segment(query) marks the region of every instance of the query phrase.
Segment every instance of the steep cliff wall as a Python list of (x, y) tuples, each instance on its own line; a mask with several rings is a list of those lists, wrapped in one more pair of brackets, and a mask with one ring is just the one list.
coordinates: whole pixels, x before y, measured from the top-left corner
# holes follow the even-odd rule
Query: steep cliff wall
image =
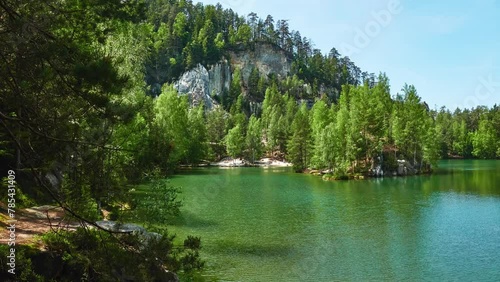
[(209, 79), (209, 86), (208, 90), (211, 95), (220, 96), (225, 91), (229, 91), (230, 83), (231, 83), (232, 71), (231, 64), (230, 66), (229, 62), (225, 59), (210, 67), (208, 71)]
[(196, 106), (203, 102), (204, 102), (206, 107), (210, 109), (215, 105), (215, 101), (211, 98), (209, 88), (210, 83), (209, 74), (206, 68), (199, 64), (198, 66), (184, 73), (174, 85), (180, 95), (188, 95), (189, 101), (192, 106)]
[(244, 88), (248, 85), (248, 80), (253, 68), (257, 68), (262, 76), (266, 77), (271, 74), (274, 74), (281, 78), (288, 76), (291, 70), (291, 60), (283, 51), (278, 48), (266, 43), (255, 44), (254, 49), (244, 49), (230, 52), (228, 58), (222, 60), (214, 65), (206, 67), (200, 64), (194, 68), (184, 73), (174, 84), (180, 95), (188, 95), (191, 105), (197, 106), (202, 100), (209, 109), (217, 105), (217, 103), (212, 96), (220, 96), (226, 91), (228, 93), (233, 72), (237, 69), (241, 69), (242, 80)]
[(245, 86), (247, 85), (250, 74), (254, 67), (258, 69), (261, 75), (266, 77), (272, 73), (276, 74), (279, 78), (283, 78), (289, 75), (292, 61), (282, 49), (267, 43), (259, 43), (251, 50), (246, 50), (230, 52), (230, 61), (232, 69), (233, 70), (237, 68), (241, 70), (242, 79)]

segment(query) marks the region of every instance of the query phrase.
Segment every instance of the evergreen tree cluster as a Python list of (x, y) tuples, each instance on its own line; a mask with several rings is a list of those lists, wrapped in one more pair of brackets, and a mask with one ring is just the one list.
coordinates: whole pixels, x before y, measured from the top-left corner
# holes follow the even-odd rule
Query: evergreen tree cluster
[(441, 108), (440, 110), (433, 113), (435, 117), (439, 135), (440, 145), (440, 154), (441, 158), (472, 158), (489, 159), (500, 158), (500, 107), (495, 105), (489, 109), (486, 107), (482, 106), (471, 109), (456, 109), (453, 113), (445, 108)]
[[(238, 108), (228, 116), (227, 135), (224, 139), (228, 155), (235, 157), (242, 157), (254, 160), (258, 157), (266, 156), (285, 159), (293, 163), (295, 170), (300, 171), (309, 168), (337, 171), (344, 174), (351, 173), (369, 173), (375, 166), (394, 167), (397, 159), (407, 160), (420, 171), (429, 171), (439, 158), (439, 134), (434, 116), (417, 94), (415, 86), (405, 85), (401, 93), (391, 99), (388, 78), (382, 73), (373, 84), (366, 82), (360, 86), (344, 85), (338, 103), (331, 103), (326, 97), (316, 100), (310, 109), (305, 101), (301, 105), (287, 92), (280, 92), (279, 87), (275, 84), (267, 88), (262, 107), (262, 114), (247, 119)], [(217, 140), (210, 140), (210, 144), (215, 144)], [(209, 127), (211, 120), (206, 120)]]

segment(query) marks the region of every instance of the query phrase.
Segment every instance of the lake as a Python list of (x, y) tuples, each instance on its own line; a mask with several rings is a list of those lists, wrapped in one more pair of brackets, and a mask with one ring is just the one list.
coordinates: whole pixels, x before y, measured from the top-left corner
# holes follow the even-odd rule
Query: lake
[(174, 176), (170, 181), (173, 185), (182, 187), (184, 203), (181, 217), (169, 228), (180, 237), (190, 234), (202, 237), (202, 257), (206, 262), (206, 268), (198, 279), (206, 281), (312, 281), (421, 280), (500, 281), (500, 161), (440, 161), (440, 167), (434, 175), (412, 177), (326, 182), (317, 176), (296, 174), (287, 168), (267, 168), (193, 169)]

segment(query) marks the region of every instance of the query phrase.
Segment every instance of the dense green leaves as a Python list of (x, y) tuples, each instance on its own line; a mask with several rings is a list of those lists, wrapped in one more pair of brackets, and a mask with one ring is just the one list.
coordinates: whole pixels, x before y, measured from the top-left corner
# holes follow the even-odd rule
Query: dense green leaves
[(178, 164), (187, 157), (189, 148), (188, 127), (188, 102), (186, 96), (178, 96), (177, 92), (171, 85), (166, 85), (163, 89), (162, 93), (155, 101), (154, 109), (155, 113), (154, 125), (159, 144), (163, 144), (156, 153), (163, 155), (163, 157), (167, 163), (167, 168), (172, 168)]
[(435, 113), (436, 117), (436, 123), (440, 130), (440, 144), (441, 150), (440, 154), (442, 158), (469, 158), (473, 157), (482, 158), (496, 158), (500, 157), (500, 151), (498, 151), (500, 138), (500, 125), (498, 121), (500, 120), (499, 107), (496, 105), (490, 109), (483, 107), (479, 107), (472, 109), (456, 110), (452, 113), (444, 108)]
[[(196, 128), (201, 123), (195, 114), (191, 120), (188, 115), (188, 105), (173, 89), (165, 87), (165, 95), (154, 101), (145, 95), (147, 90), (146, 65), (150, 61), (149, 52), (162, 60), (169, 57), (163, 49), (171, 39), (167, 36), (172, 27), (163, 25), (152, 34), (154, 28), (145, 22), (142, 1), (68, 1), (49, 0), (45, 1), (4, 1), (0, 6), (0, 24), (2, 31), (0, 46), (0, 92), (0, 143), (9, 145), (9, 149), (1, 154), (4, 171), (14, 168), (22, 181), (19, 186), (23, 195), (28, 195), (41, 204), (51, 203), (61, 206), (72, 219), (81, 223), (86, 229), (75, 232), (52, 234), (54, 240), (45, 241), (51, 256), (59, 258), (51, 266), (63, 266), (49, 278), (59, 280), (116, 280), (116, 271), (128, 266), (136, 270), (137, 280), (156, 280), (166, 267), (172, 270), (182, 268), (178, 258), (173, 253), (171, 236), (159, 237), (159, 242), (142, 254), (137, 244), (127, 244), (125, 238), (103, 231), (89, 230), (88, 225), (102, 218), (101, 208), (130, 207), (129, 183), (142, 180), (145, 174), (156, 175), (155, 168), (166, 169), (185, 159), (190, 143), (186, 141), (187, 128), (193, 129), (189, 134), (203, 136)], [(176, 117), (183, 117), (184, 125), (175, 122)], [(196, 263), (197, 257), (190, 254), (190, 260)], [(172, 194), (161, 194), (166, 197), (176, 196)], [(171, 205), (165, 209), (176, 210)]]
[(225, 138), (226, 148), (229, 155), (230, 156), (234, 158), (241, 157), (241, 156), (243, 152), (245, 143), (244, 134), (241, 124), (238, 124), (230, 130)]
[[(147, 14), (142, 1), (94, 0), (72, 1), (45, 0), (27, 2), (19, 1), (1, 2), (0, 13), (2, 36), (0, 43), (0, 127), (0, 156), (3, 170), (14, 169), (30, 176), (23, 185), (27, 194), (42, 201), (49, 200), (64, 207), (81, 221), (93, 221), (101, 217), (101, 208), (130, 205), (129, 184), (170, 173), (183, 165), (195, 165), (206, 160), (217, 161), (225, 157), (242, 157), (254, 162), (264, 156), (292, 162), (298, 172), (309, 168), (332, 171), (334, 175), (370, 174), (378, 167), (397, 169), (398, 159), (423, 173), (436, 166), (439, 157), (462, 157), (495, 158), (500, 156), (500, 112), (499, 107), (437, 112), (431, 110), (421, 101), (414, 86), (405, 85), (401, 93), (391, 98), (388, 78), (363, 72), (347, 57), (342, 57), (334, 48), (326, 55), (314, 48), (310, 40), (291, 30), (286, 20), (274, 20), (271, 15), (262, 20), (252, 12), (246, 19), (220, 6), (196, 4), (186, 0), (146, 0)], [(256, 63), (252, 69), (241, 70), (233, 66), (230, 84), (212, 110), (190, 106), (187, 96), (180, 96), (171, 84), (186, 70), (200, 63), (209, 66), (242, 52), (255, 52), (257, 44), (279, 51), (291, 64), (291, 71), (285, 77), (271, 72), (264, 75), (265, 68)], [(162, 207), (153, 200), (163, 200), (165, 210), (177, 211), (176, 192), (155, 186), (163, 198), (150, 196), (149, 200), (157, 207)], [(195, 250), (182, 258), (191, 267), (197, 267), (197, 254)], [(157, 214), (144, 206), (136, 205), (147, 215)], [(197, 245), (196, 240), (188, 240), (187, 245)]]
[(477, 131), (473, 133), (472, 138), (473, 148), (473, 155), (479, 158), (495, 158), (497, 153), (498, 144), (498, 140), (496, 132), (491, 121), (487, 117), (483, 117), (479, 123), (479, 127)]
[(299, 172), (307, 168), (310, 160), (311, 148), (311, 131), (308, 114), (309, 115), (306, 105), (302, 105), (298, 112), (296, 114), (291, 127), (292, 134), (290, 139), (287, 143), (290, 160), (293, 164), (294, 170)]
[(261, 155), (263, 150), (262, 137), (262, 131), (260, 121), (261, 120), (252, 115), (249, 120), (247, 132), (245, 142), (247, 150), (247, 158), (254, 162), (259, 159)]

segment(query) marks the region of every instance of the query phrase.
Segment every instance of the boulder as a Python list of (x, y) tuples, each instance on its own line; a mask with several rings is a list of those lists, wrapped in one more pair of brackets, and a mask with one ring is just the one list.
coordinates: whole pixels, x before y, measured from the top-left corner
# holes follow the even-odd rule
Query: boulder
[(113, 221), (96, 221), (96, 225), (106, 230), (117, 232), (137, 234), (142, 242), (146, 244), (152, 239), (157, 239), (161, 237), (161, 235), (157, 233), (148, 231), (144, 228), (138, 225), (129, 223), (121, 223)]
[(397, 172), (398, 175), (414, 175), (418, 172), (416, 170), (408, 161), (404, 160), (397, 160), (398, 165)]

